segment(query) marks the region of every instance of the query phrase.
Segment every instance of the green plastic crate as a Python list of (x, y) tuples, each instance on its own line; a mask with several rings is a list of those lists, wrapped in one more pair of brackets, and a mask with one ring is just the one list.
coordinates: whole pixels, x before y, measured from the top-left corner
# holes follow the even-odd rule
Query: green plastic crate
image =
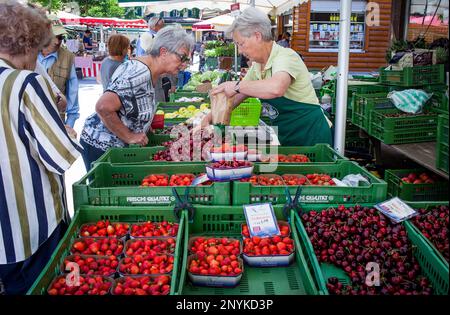
[[(447, 95), (444, 90), (442, 90), (433, 92), (433, 95), (430, 102), (431, 104), (431, 110), (435, 112), (440, 114), (444, 114), (448, 115), (449, 113), (449, 99)], [(446, 91), (449, 88), (445, 88)]]
[(106, 151), (95, 163), (105, 163), (120, 164), (124, 163), (128, 164), (141, 163), (145, 161), (151, 161), (154, 154), (166, 148), (163, 146), (157, 146), (155, 147), (142, 147), (120, 148), (111, 148)]
[[(274, 153), (286, 155), (293, 154), (301, 154), (305, 155), (310, 159), (311, 163), (334, 163), (340, 160), (346, 160), (348, 159), (341, 155), (336, 151), (328, 144), (317, 144), (313, 146), (294, 147), (272, 146), (248, 146), (249, 150), (253, 149), (257, 149), (263, 154), (267, 154)], [(304, 164), (310, 164), (308, 163), (301, 163)], [(279, 163), (284, 165), (285, 163)]]
[(370, 82), (379, 82), (379, 77), (375, 77), (370, 75), (352, 75), (352, 78), (356, 80)]
[(375, 93), (373, 94), (355, 94), (354, 97), (352, 114), (351, 118), (354, 125), (359, 127), (368, 132), (370, 124), (371, 112), (374, 110), (390, 108), (395, 108), (391, 101), (387, 97), (387, 93)]
[[(107, 162), (105, 163), (120, 164), (132, 164), (136, 165), (141, 164), (164, 164), (173, 163), (180, 164), (192, 163), (204, 165), (205, 161), (189, 162), (184, 161), (178, 162), (154, 161), (152, 160), (155, 153), (156, 153), (167, 148), (159, 145), (158, 147), (145, 147), (123, 148), (111, 148), (96, 161), (96, 163)], [(311, 163), (333, 163), (339, 160), (345, 160), (346, 158), (342, 156), (327, 144), (316, 144), (315, 146), (295, 147), (276, 147), (258, 146), (262, 152), (276, 152), (279, 154), (305, 154), (311, 161)]]
[[(347, 107), (349, 112), (353, 112), (354, 108), (354, 101), (355, 103), (354, 95), (357, 94), (372, 95), (370, 94), (388, 93), (388, 87), (378, 84), (368, 84), (367, 82), (349, 81), (348, 90)], [(335, 95), (332, 104), (332, 114), (336, 113), (336, 106)], [(350, 117), (352, 116), (347, 116)]]
[(449, 146), (441, 143), (437, 142), (436, 155), (436, 167), (441, 170), (447, 173), (448, 175), (449, 171)]
[(448, 148), (449, 142), (449, 116), (447, 115), (439, 115), (438, 118), (438, 127), (437, 142), (441, 144), (446, 145)]
[[(305, 257), (300, 245), (300, 240), (296, 230), (293, 210), (290, 214), (291, 230), (291, 236), (294, 240), (296, 248), (295, 258), (295, 262), (287, 267), (259, 268), (244, 266), (244, 273), (239, 285), (234, 288), (214, 288), (193, 286), (187, 277), (187, 242), (188, 236), (207, 235), (223, 237), (241, 237), (241, 224), (245, 223), (245, 217), (242, 207), (226, 207), (214, 206), (210, 207), (198, 206), (195, 209), (195, 214), (191, 223), (187, 225), (185, 240), (185, 246), (186, 250), (183, 259), (182, 266), (186, 266), (181, 271), (178, 294), (187, 295), (293, 295), (313, 295), (322, 294), (318, 290), (314, 277), (306, 267), (306, 263), (310, 258)], [(283, 215), (282, 206), (273, 206), (277, 219), (282, 220), (286, 220)]]
[(445, 84), (445, 79), (444, 64), (437, 64), (439, 65), (425, 66), (419, 66), (403, 68), (402, 70), (385, 70), (384, 68), (380, 68), (380, 83), (388, 85), (393, 85), (407, 87), (419, 87), (424, 85), (441, 84)]
[(230, 119), (230, 126), (258, 126), (262, 107), (261, 102), (257, 99), (251, 98), (242, 103), (232, 111)]
[(373, 110), (371, 113), (371, 119), (368, 133), (386, 144), (395, 144), (414, 143), (435, 141), (437, 134), (437, 115), (431, 112), (426, 115), (410, 115), (402, 117), (388, 117), (387, 114), (404, 113), (396, 109), (386, 109), (382, 110)]
[(437, 136), (436, 147), (436, 167), (444, 172), (449, 173), (449, 115), (439, 115), (438, 120)]
[[(435, 295), (447, 295), (449, 288), (449, 274), (448, 269), (425, 240), (421, 234), (411, 228), (411, 226), (404, 223), (409, 241), (412, 243), (413, 253), (421, 267), (421, 271), (430, 281), (433, 287)], [(299, 233), (300, 245), (306, 254), (305, 257), (311, 257), (307, 264), (310, 271), (315, 277), (321, 292), (328, 294), (326, 285), (328, 277), (337, 277), (339, 281), (345, 285), (350, 283), (350, 279), (342, 269), (330, 264), (320, 264), (316, 256), (312, 245), (299, 215), (295, 215), (297, 231)], [(319, 211), (332, 207), (336, 207), (339, 205), (302, 205), (302, 212)], [(363, 206), (373, 206), (373, 204), (360, 204)]]
[(182, 91), (178, 91), (170, 94), (169, 97), (170, 102), (174, 102), (179, 99), (183, 97), (191, 97), (189, 98), (196, 97), (201, 97), (205, 99), (206, 102), (209, 98), (208, 93), (194, 92)]
[(148, 141), (147, 147), (151, 147), (160, 146), (165, 142), (172, 140), (171, 136), (166, 134), (157, 134), (149, 133), (148, 135), (147, 133)]
[(407, 176), (411, 173), (415, 173), (419, 175), (424, 172), (431, 173), (423, 169), (393, 169), (385, 171), (385, 180), (387, 184), (388, 197), (398, 197), (403, 200), (410, 201), (435, 201), (448, 200), (448, 181), (442, 181), (431, 184), (411, 184), (402, 182), (402, 178)]
[(181, 259), (184, 252), (184, 236), (185, 224), (184, 213), (182, 212), (180, 220), (174, 215), (173, 207), (105, 207), (83, 206), (77, 209), (65, 235), (58, 245), (48, 262), (28, 292), (27, 295), (45, 295), (48, 287), (54, 278), (62, 273), (60, 267), (63, 262), (65, 257), (69, 254), (72, 241), (78, 237), (78, 231), (81, 225), (84, 223), (107, 219), (113, 222), (131, 222), (161, 221), (165, 220), (180, 223), (176, 244), (174, 267), (171, 280), (171, 289), (170, 294), (175, 294), (176, 288), (178, 287), (179, 275), (181, 267)]
[[(360, 174), (369, 180), (370, 185), (357, 187), (308, 186), (302, 186), (300, 201), (303, 203), (314, 203), (318, 204), (333, 203), (379, 202), (386, 199), (387, 189), (387, 185), (384, 181), (379, 179), (356, 163), (347, 160), (343, 160), (333, 164), (325, 164), (319, 163), (306, 165), (296, 164), (292, 165), (286, 164), (278, 166), (275, 171), (270, 171), (270, 174), (301, 174), (305, 175), (315, 173), (324, 173), (336, 178), (341, 179), (347, 175), (352, 174)], [(232, 186), (232, 205), (239, 205), (263, 202), (271, 202), (274, 204), (285, 204), (287, 199), (285, 186), (255, 186), (250, 183), (235, 181)], [(289, 194), (294, 198), (298, 186), (288, 186)], [(254, 173), (259, 174), (262, 165), (255, 165)]]
[[(171, 186), (159, 187), (139, 187), (144, 177), (150, 174), (181, 174), (192, 173), (196, 175), (202, 173), (206, 173), (205, 164), (184, 164), (132, 165), (114, 165), (107, 163), (97, 163), (90, 171), (77, 182), (73, 184), (74, 209), (82, 205), (97, 205), (126, 206), (131, 205), (136, 206), (149, 205), (153, 206), (160, 205), (171, 205), (175, 204), (175, 198)], [(209, 186), (189, 186), (189, 201), (193, 203), (197, 203), (209, 205), (230, 205), (230, 182), (216, 182)], [(184, 195), (187, 187), (175, 187), (178, 194)]]
[[(432, 248), (434, 253), (440, 258), (445, 267), (447, 273), (449, 273), (449, 263), (444, 257), (441, 252), (439, 252), (432, 242), (422, 234), (418, 227), (416, 227), (412, 220), (409, 220), (405, 222), (405, 224), (409, 228), (414, 230), (417, 234), (422, 236), (425, 242)], [(444, 205), (449, 206), (449, 202), (448, 201), (442, 202), (443, 201), (439, 202), (423, 202), (407, 203), (414, 209), (423, 209), (430, 210), (435, 207), (438, 206)]]

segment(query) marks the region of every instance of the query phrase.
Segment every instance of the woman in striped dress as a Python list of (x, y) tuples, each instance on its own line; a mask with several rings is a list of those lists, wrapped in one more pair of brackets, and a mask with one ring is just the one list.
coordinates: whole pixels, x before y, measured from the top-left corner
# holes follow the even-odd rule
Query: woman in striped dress
[(48, 82), (40, 75), (34, 72), (38, 51), (48, 44), (52, 38), (51, 23), (42, 12), (14, 1), (0, 2), (0, 176), (0, 281), (3, 285), (6, 294), (25, 294), (48, 261), (67, 228), (69, 219), (65, 198), (64, 173), (81, 153), (82, 148), (69, 137), (58, 112), (55, 99)]

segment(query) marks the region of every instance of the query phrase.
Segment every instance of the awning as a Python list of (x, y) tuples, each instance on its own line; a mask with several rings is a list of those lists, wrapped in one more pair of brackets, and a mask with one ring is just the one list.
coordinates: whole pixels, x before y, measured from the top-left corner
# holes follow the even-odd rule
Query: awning
[(108, 18), (86, 17), (76, 17), (78, 18), (73, 17), (69, 18), (70, 17), (61, 17), (60, 19), (63, 24), (70, 25), (85, 25), (95, 27), (93, 26), (98, 26), (102, 25), (106, 27), (131, 28), (147, 29), (148, 25), (146, 21), (142, 19), (129, 20), (114, 18)]
[[(231, 4), (240, 3), (240, 9), (242, 10), (250, 6), (248, 0), (198, 0), (190, 1), (180, 0), (158, 1), (153, 1), (149, 0), (145, 1), (119, 0), (119, 6), (124, 7), (147, 6), (146, 14), (154, 13), (167, 12), (174, 10), (193, 9), (193, 8), (204, 9), (211, 9), (230, 10)], [(291, 8), (307, 1), (308, 0), (255, 0), (255, 6), (270, 15), (279, 15), (291, 9)]]
[(222, 15), (200, 22), (196, 23), (192, 25), (192, 30), (209, 30), (224, 31), (233, 23), (234, 19), (235, 18), (228, 14), (224, 14), (226, 15)]

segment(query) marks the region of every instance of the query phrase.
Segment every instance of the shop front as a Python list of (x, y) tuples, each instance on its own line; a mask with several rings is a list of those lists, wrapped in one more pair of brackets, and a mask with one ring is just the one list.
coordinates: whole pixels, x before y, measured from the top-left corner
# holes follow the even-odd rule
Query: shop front
[[(339, 40), (340, 0), (311, 0), (293, 9), (290, 14), (279, 17), (279, 23), (278, 32), (291, 32), (291, 47), (303, 56), (306, 64), (311, 69), (320, 69), (337, 63), (339, 47)], [(386, 64), (385, 55), (390, 42), (391, 26), (391, 0), (377, 0), (373, 2), (379, 5), (379, 25), (373, 25), (371, 17), (371, 10), (367, 8), (368, 1), (352, 1), (351, 29), (350, 38), (350, 71), (373, 71)]]

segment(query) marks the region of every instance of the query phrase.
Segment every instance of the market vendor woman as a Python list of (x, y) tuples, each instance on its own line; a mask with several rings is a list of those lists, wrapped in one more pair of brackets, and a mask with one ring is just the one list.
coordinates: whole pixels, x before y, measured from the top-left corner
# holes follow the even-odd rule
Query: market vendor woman
[(240, 52), (254, 62), (242, 82), (226, 82), (213, 89), (211, 95), (223, 92), (229, 97), (234, 97), (234, 106), (237, 107), (244, 100), (249, 97), (255, 97), (267, 104), (267, 110), (274, 126), (278, 126), (278, 134), (280, 142), (283, 146), (307, 146), (319, 143), (326, 143), (331, 144), (331, 125), (320, 106), (310, 79), (309, 73), (301, 58), (294, 50), (281, 47), (272, 40), (270, 19), (261, 11), (250, 6), (238, 16), (228, 31), (232, 36)]

